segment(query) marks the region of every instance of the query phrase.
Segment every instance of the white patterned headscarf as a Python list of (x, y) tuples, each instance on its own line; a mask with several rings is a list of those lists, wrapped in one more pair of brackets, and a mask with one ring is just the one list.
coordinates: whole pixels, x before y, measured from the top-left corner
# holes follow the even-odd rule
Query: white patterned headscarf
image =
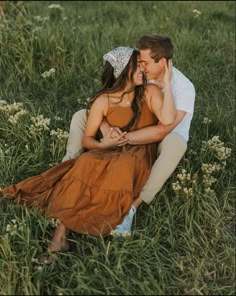
[(134, 50), (133, 48), (125, 47), (117, 47), (103, 56), (103, 59), (104, 63), (107, 61), (111, 64), (114, 69), (114, 75), (116, 79), (119, 77), (121, 73), (124, 69), (128, 63)]

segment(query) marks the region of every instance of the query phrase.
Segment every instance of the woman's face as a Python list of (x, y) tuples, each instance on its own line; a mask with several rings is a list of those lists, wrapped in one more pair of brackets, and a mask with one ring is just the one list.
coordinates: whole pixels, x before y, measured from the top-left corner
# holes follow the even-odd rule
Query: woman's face
[(143, 70), (140, 62), (140, 58), (138, 54), (137, 61), (137, 68), (133, 76), (133, 81), (135, 85), (142, 85), (144, 83), (143, 79), (143, 75), (142, 70)]

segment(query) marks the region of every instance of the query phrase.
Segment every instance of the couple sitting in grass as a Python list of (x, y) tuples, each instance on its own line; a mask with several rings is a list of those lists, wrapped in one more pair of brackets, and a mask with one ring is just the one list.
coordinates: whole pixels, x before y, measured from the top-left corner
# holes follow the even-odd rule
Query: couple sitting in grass
[(5, 198), (13, 199), (18, 203), (34, 206), (43, 210), (46, 216), (60, 219), (46, 253), (42, 258), (46, 264), (51, 264), (52, 258), (51, 253), (68, 250), (69, 246), (66, 238), (70, 230), (80, 233), (86, 233), (96, 236), (105, 236), (112, 232), (118, 235), (130, 232), (134, 215), (137, 209), (143, 202), (150, 203), (173, 172), (186, 150), (190, 125), (193, 113), (195, 95), (194, 86), (182, 73), (172, 66), (173, 46), (169, 37), (156, 35), (140, 37), (137, 49), (126, 47), (117, 47), (103, 56), (104, 66), (104, 71), (102, 75), (102, 87), (89, 102), (89, 112), (82, 110), (75, 113), (72, 119), (66, 154), (61, 163), (41, 174), (27, 179), (3, 189), (3, 194)]

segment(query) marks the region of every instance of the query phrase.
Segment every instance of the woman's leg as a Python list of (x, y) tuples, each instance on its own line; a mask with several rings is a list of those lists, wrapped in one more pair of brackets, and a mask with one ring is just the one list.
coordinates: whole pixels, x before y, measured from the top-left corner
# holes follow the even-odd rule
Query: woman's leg
[(66, 238), (67, 234), (68, 236), (69, 231), (66, 227), (61, 221), (60, 223), (57, 227), (54, 233), (51, 241), (48, 246), (46, 253), (45, 253), (41, 256), (40, 257), (40, 262), (48, 265), (52, 263), (53, 259), (53, 254), (51, 253), (55, 253), (61, 251), (68, 251), (69, 247), (69, 244)]
[(52, 241), (50, 243), (48, 247), (49, 252), (66, 251), (69, 249), (69, 244), (66, 238), (69, 232), (69, 228), (68, 230), (65, 225), (61, 222), (60, 223), (57, 227), (53, 235)]

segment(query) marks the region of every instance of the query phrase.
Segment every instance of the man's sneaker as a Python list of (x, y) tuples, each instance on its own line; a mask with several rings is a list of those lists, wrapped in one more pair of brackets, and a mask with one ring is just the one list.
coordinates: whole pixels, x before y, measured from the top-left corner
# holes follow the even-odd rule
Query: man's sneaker
[(130, 236), (131, 232), (132, 222), (133, 222), (133, 218), (136, 212), (136, 208), (133, 206), (132, 206), (129, 212), (125, 217), (122, 223), (116, 226), (116, 228), (112, 231), (112, 235)]

